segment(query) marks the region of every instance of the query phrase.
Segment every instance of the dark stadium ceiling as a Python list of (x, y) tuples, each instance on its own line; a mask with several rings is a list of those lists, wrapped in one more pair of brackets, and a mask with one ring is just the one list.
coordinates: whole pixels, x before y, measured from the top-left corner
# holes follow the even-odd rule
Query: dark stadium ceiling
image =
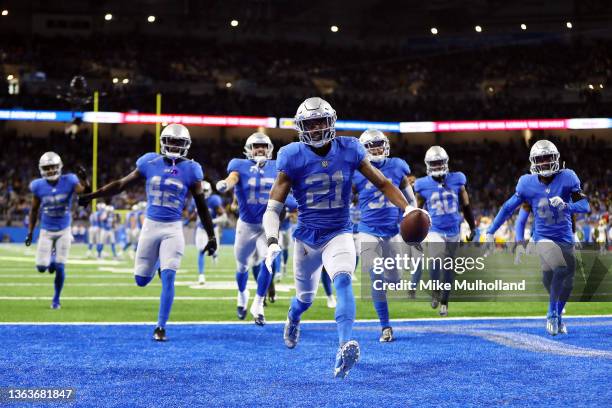
[(241, 32), (262, 34), (266, 36), (281, 36), (289, 32), (306, 36), (329, 35), (331, 25), (339, 26), (339, 32), (357, 39), (397, 35), (404, 36), (427, 35), (432, 27), (438, 28), (440, 35), (459, 35), (474, 31), (474, 25), (481, 25), (484, 33), (502, 33), (519, 30), (520, 24), (526, 24), (529, 30), (552, 31), (563, 30), (567, 21), (571, 21), (583, 28), (594, 29), (608, 29), (612, 24), (612, 0), (413, 0), (392, 1), (384, 0), (311, 0), (307, 1), (281, 0), (76, 0), (53, 1), (36, 0), (0, 0), (0, 8), (10, 10), (10, 17), (25, 22), (37, 15), (70, 15), (89, 16), (94, 23), (94, 32), (106, 13), (113, 13), (114, 31), (144, 29), (153, 34), (155, 30), (147, 26), (145, 18), (150, 15), (156, 15), (156, 24), (163, 25), (167, 33), (170, 26), (176, 34), (188, 32), (213, 33), (222, 30), (229, 30), (229, 22), (234, 19), (238, 20)]

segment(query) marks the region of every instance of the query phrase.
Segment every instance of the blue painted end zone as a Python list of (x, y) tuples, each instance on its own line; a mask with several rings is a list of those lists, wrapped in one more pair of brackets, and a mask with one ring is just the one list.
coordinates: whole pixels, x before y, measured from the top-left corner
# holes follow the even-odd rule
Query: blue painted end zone
[(0, 325), (3, 342), (0, 357), (0, 386), (76, 387), (78, 406), (305, 406), (448, 406), (489, 405), (606, 406), (612, 399), (612, 318), (567, 319), (570, 332), (568, 336), (551, 338), (544, 333), (544, 320), (504, 320), (428, 321), (397, 323), (394, 327), (398, 340), (390, 344), (379, 344), (377, 324), (359, 323), (354, 333), (362, 348), (362, 359), (345, 381), (331, 379), (336, 346), (335, 323), (304, 324), (300, 343), (295, 350), (287, 350), (282, 343), (282, 324), (264, 326), (224, 324), (168, 326), (169, 342), (162, 344), (151, 341), (152, 327), (141, 325)]

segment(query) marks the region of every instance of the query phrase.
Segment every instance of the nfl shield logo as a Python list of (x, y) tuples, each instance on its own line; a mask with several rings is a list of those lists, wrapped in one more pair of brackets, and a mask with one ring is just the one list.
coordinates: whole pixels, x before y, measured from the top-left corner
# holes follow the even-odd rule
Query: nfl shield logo
[(327, 168), (329, 163), (328, 161), (324, 160), (321, 163), (323, 168)]

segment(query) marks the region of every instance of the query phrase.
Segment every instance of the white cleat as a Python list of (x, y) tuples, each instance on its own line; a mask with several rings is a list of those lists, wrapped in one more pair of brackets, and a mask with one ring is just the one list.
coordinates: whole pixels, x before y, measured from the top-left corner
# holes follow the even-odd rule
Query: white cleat
[(254, 323), (259, 326), (264, 326), (265, 324), (265, 318), (264, 313), (263, 306), (258, 306), (255, 301), (251, 304), (250, 312), (254, 319)]
[(337, 303), (335, 298), (333, 294), (327, 297), (327, 307), (331, 309), (336, 308)]
[(446, 305), (441, 305), (439, 311), (439, 315), (443, 317), (449, 316), (448, 315), (448, 306)]
[(338, 349), (334, 371), (334, 378), (345, 378), (353, 367), (359, 360), (360, 356), (360, 351), (359, 344), (354, 340), (350, 340)]
[(205, 276), (204, 274), (200, 274), (198, 277), (198, 282), (200, 285), (204, 285), (206, 282)]
[(558, 333), (561, 334), (567, 335), (568, 333), (567, 327), (565, 323), (563, 322), (559, 322), (558, 327)]

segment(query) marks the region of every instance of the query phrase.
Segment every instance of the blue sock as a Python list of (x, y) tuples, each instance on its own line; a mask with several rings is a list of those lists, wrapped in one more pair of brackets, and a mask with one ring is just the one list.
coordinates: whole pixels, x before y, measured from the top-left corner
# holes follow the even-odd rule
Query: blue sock
[(567, 274), (567, 268), (563, 267), (553, 269), (553, 273), (550, 290), (549, 305), (548, 316), (557, 315), (558, 304), (560, 297), (564, 280)]
[(242, 292), (246, 289), (248, 278), (248, 271), (244, 272), (236, 272), (235, 276), (238, 288), (238, 291)]
[(282, 261), (283, 265), (286, 265), (288, 261), (289, 254), (289, 250), (287, 249), (283, 249), (282, 254)]
[(296, 322), (300, 320), (302, 314), (310, 307), (312, 303), (307, 303), (300, 301), (297, 297), (293, 297), (291, 303), (290, 308), (288, 312), (288, 318), (292, 321)]
[[(273, 268), (273, 269), (272, 273), (274, 274), (279, 272), (281, 268), (282, 256), (279, 254), (274, 261), (272, 266)], [(264, 264), (263, 261), (262, 264)]]
[(134, 275), (135, 281), (138, 286), (143, 287), (147, 285), (153, 279), (154, 275), (146, 277), (144, 276)]
[(111, 244), (111, 248), (113, 256), (116, 257), (117, 255), (116, 251), (116, 247), (115, 244)]
[(175, 279), (176, 271), (169, 269), (164, 269), (161, 273), (162, 289), (160, 297), (160, 303), (158, 319), (158, 326), (164, 328), (168, 320), (172, 306), (174, 298), (175, 291), (174, 284)]
[(257, 279), (257, 295), (261, 297), (265, 297), (268, 291), (268, 287), (269, 287), (272, 279), (272, 275), (263, 261), (259, 269), (259, 273)]
[(93, 247), (93, 244), (92, 243), (88, 243), (88, 250), (91, 251)]
[(351, 283), (351, 277), (349, 273), (340, 273), (336, 275), (333, 283), (336, 290), (337, 300), (337, 304), (335, 312), (335, 319), (337, 323), (337, 327), (339, 340), (339, 344), (342, 345), (352, 338), (352, 327), (356, 314), (356, 306)]
[(65, 276), (65, 265), (62, 263), (56, 263), (55, 268), (56, 274), (54, 283), (55, 289), (55, 293), (53, 299), (53, 303), (59, 303), (60, 297), (61, 292), (64, 284)]
[(374, 287), (374, 282), (379, 281), (384, 282), (384, 277), (381, 275), (375, 274), (372, 269), (370, 272), (370, 276), (372, 284), (371, 295), (375, 310), (379, 318), (380, 323), (382, 328), (390, 327), (389, 318), (389, 313), (387, 301), (386, 294), (385, 290), (376, 290)]
[(261, 264), (257, 264), (252, 267), (252, 273), (255, 281), (257, 281), (259, 273), (261, 266)]
[(204, 274), (205, 260), (205, 255), (204, 251), (199, 251), (198, 256), (198, 273), (202, 275)]
[(328, 296), (332, 295), (332, 283), (328, 273), (323, 269), (321, 275), (321, 280), (326, 296)]
[(103, 250), (103, 244), (97, 244), (97, 249), (98, 255), (100, 258)]

